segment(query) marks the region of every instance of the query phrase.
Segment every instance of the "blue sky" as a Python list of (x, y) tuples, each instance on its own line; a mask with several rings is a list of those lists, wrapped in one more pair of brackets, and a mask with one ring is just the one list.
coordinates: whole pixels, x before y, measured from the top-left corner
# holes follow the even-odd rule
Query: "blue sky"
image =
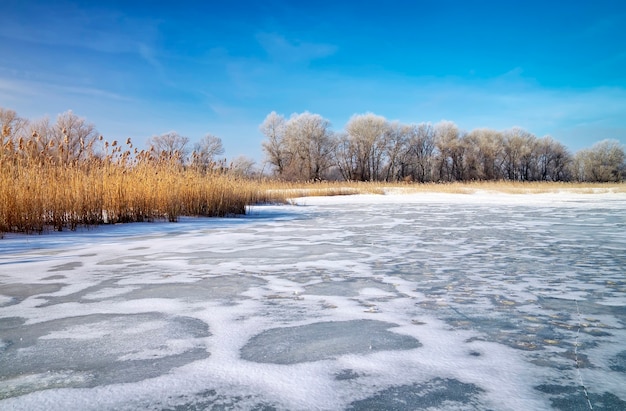
[(21, 116), (33, 119), (48, 115), (51, 119), (69, 109), (91, 121), (108, 140), (130, 138), (142, 145), (150, 136), (174, 130), (195, 142), (209, 132), (222, 138), (229, 159), (244, 154), (259, 161), (263, 158), (259, 125), (271, 110), (287, 115), (308, 110), (328, 118), (339, 132), (353, 114), (371, 112), (407, 123), (454, 121), (461, 129), (522, 127), (540, 137), (549, 134), (575, 151), (608, 137), (626, 144), (626, 1), (616, 1), (344, 1), (184, 1), (164, 5), (149, 1), (122, 1), (92, 2), (3, 0), (0, 25), (0, 106), (16, 110)]

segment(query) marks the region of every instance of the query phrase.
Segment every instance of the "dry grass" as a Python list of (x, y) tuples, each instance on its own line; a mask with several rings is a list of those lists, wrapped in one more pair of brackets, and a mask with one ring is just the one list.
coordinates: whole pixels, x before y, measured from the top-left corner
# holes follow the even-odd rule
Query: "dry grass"
[(346, 195), (363, 194), (385, 194), (388, 184), (373, 182), (332, 182), (328, 181), (320, 182), (286, 182), (274, 180), (265, 180), (261, 186), (263, 190), (269, 193), (277, 193), (284, 197), (290, 198), (301, 197)]
[(178, 162), (161, 159), (154, 159), (147, 152), (133, 158), (119, 150), (114, 156), (98, 157), (63, 164), (52, 156), (42, 155), (32, 158), (11, 147), (6, 148), (0, 155), (0, 237), (3, 232), (41, 232), (51, 229), (59, 230), (74, 229), (79, 226), (164, 219), (175, 222), (180, 215), (201, 216), (224, 216), (245, 213), (247, 205), (263, 202), (283, 202), (287, 199), (278, 192), (270, 193), (260, 188), (257, 182), (216, 172), (202, 172), (196, 169), (182, 167)]
[(494, 192), (512, 194), (528, 194), (570, 192), (585, 194), (602, 193), (626, 193), (626, 183), (575, 183), (553, 182), (522, 182), (500, 181), (470, 182), (438, 183), (398, 183), (376, 182), (335, 182), (295, 183), (272, 181), (265, 181), (262, 189), (272, 192), (279, 193), (288, 198), (308, 196), (322, 196), (364, 194), (411, 193), (426, 193), (431, 192), (461, 194), (472, 194), (478, 192)]
[(626, 193), (626, 184), (622, 183), (579, 183), (557, 182), (525, 182), (503, 181), (485, 181), (483, 182), (475, 182), (440, 184), (426, 184), (416, 187), (411, 187), (410, 191), (425, 191), (459, 193), (470, 194), (478, 192), (494, 192), (512, 194), (529, 194), (552, 193), (566, 192), (586, 194), (603, 193)]

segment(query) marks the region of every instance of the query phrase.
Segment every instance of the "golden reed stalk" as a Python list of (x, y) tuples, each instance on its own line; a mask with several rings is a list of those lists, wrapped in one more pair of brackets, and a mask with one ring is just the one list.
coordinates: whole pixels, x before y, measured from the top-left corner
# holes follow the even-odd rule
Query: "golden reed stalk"
[(247, 206), (255, 203), (285, 201), (280, 193), (269, 194), (260, 188), (257, 181), (236, 177), (223, 172), (201, 170), (191, 167), (184, 167), (177, 159), (155, 158), (148, 152), (135, 153), (114, 149), (112, 154), (65, 162), (59, 161), (58, 155), (45, 154), (46, 149), (34, 156), (23, 146), (15, 147), (13, 143), (0, 147), (0, 234), (8, 232), (39, 233), (49, 229), (60, 230), (92, 225), (165, 219), (175, 222), (180, 215), (193, 216), (224, 216), (245, 213)]

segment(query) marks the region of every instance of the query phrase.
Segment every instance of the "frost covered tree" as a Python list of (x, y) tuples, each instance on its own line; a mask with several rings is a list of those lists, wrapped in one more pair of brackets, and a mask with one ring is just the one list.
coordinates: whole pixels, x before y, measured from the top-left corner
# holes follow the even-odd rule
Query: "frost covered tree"
[(345, 130), (347, 134), (347, 143), (352, 146), (347, 152), (354, 152), (355, 168), (351, 173), (357, 181), (377, 181), (382, 179), (385, 162), (386, 149), (388, 140), (390, 136), (389, 123), (384, 117), (376, 115), (372, 113), (353, 115), (346, 125)]
[(515, 127), (505, 132), (503, 151), (503, 166), (506, 179), (514, 181), (528, 181), (531, 167), (533, 166), (532, 162), (534, 158), (534, 152), (536, 144), (536, 136), (521, 128)]
[(435, 144), (437, 151), (437, 165), (438, 179), (442, 181), (459, 181), (464, 179), (464, 164), (463, 164), (465, 148), (462, 141), (462, 135), (456, 124), (450, 121), (441, 121), (434, 126), (435, 136)]
[(251, 158), (242, 155), (237, 157), (232, 160), (227, 171), (231, 174), (240, 177), (253, 177), (255, 173), (255, 161)]
[(505, 178), (502, 172), (503, 157), (504, 155), (504, 138), (502, 133), (498, 131), (490, 129), (478, 129), (469, 133), (468, 137), (471, 135), (476, 146), (479, 165), (479, 178), (486, 180), (497, 180)]
[(576, 153), (572, 165), (572, 173), (575, 179), (579, 181), (602, 182), (618, 182), (623, 180), (626, 172), (625, 153), (624, 148), (617, 140), (604, 140), (597, 143), (589, 149), (582, 150)]
[(410, 126), (407, 147), (407, 166), (410, 170), (410, 175), (413, 181), (424, 183), (432, 180), (433, 176), (433, 170), (435, 146), (435, 136), (434, 127), (429, 123), (421, 123), (419, 124)]
[(357, 165), (358, 161), (356, 147), (351, 141), (347, 133), (342, 133), (337, 136), (337, 144), (333, 154), (333, 163), (337, 168), (342, 178), (347, 181), (356, 181), (359, 177), (357, 169)]
[(406, 178), (408, 169), (407, 166), (408, 156), (407, 148), (410, 135), (412, 130), (411, 126), (394, 121), (387, 127), (385, 151), (386, 164), (384, 166), (384, 171), (382, 176), (385, 181), (396, 181)]
[(13, 156), (15, 151), (16, 145), (19, 145), (19, 138), (26, 127), (28, 123), (28, 121), (19, 117), (15, 111), (8, 109), (0, 108), (0, 160), (5, 157)]
[(194, 145), (194, 149), (192, 155), (192, 166), (193, 166), (200, 170), (205, 171), (212, 169), (217, 163), (216, 158), (225, 152), (222, 141), (220, 138), (211, 134), (207, 134), (198, 142)]
[(56, 148), (54, 142), (53, 127), (48, 117), (45, 117), (28, 123), (28, 132), (24, 134), (27, 141), (25, 154), (30, 158), (34, 158), (46, 156), (56, 156)]
[(295, 113), (287, 120), (282, 116), (272, 111), (260, 126), (261, 132), (266, 136), (267, 140), (263, 142), (263, 149), (266, 155), (267, 162), (273, 166), (277, 177), (293, 180), (317, 180), (324, 179), (332, 164), (332, 160), (336, 144), (336, 139), (330, 127), (330, 122), (318, 114), (313, 114), (308, 112), (300, 113)]
[(4, 146), (10, 141), (14, 142), (26, 127), (29, 121), (20, 117), (19, 117), (15, 111), (13, 110), (0, 107), (0, 147)]
[(84, 160), (88, 158), (92, 158), (96, 151), (96, 146), (98, 139), (98, 133), (95, 127), (92, 123), (88, 123), (85, 118), (78, 117), (70, 110), (58, 116), (56, 122), (52, 128), (51, 135), (59, 160), (63, 163), (67, 163), (78, 160)]
[(471, 132), (463, 137), (462, 143), (464, 147), (464, 156), (463, 160), (464, 180), (468, 180), (472, 181), (477, 180), (484, 180), (485, 178), (483, 167), (480, 139), (481, 135), (479, 133)]
[(185, 163), (189, 154), (189, 138), (181, 135), (174, 131), (173, 131), (160, 135), (151, 137), (148, 141), (149, 150), (154, 153), (155, 156), (162, 159), (176, 162), (181, 164), (181, 165)]
[(286, 167), (291, 160), (288, 154), (285, 139), (285, 133), (286, 121), (283, 115), (280, 115), (273, 111), (265, 119), (259, 127), (262, 134), (264, 134), (267, 140), (262, 142), (262, 148), (265, 153), (267, 162), (273, 167), (276, 174), (280, 177), (284, 177)]
[(537, 173), (534, 179), (542, 181), (565, 181), (569, 179), (569, 175), (568, 171), (571, 160), (571, 155), (564, 145), (548, 136), (538, 139), (536, 148), (537, 162)]
[(336, 143), (334, 134), (330, 128), (330, 121), (317, 114), (305, 112), (300, 114), (293, 114), (286, 123), (284, 139), (289, 161), (286, 169), (290, 178), (298, 180), (320, 180), (325, 178), (325, 174), (331, 166), (332, 153), (335, 149)]

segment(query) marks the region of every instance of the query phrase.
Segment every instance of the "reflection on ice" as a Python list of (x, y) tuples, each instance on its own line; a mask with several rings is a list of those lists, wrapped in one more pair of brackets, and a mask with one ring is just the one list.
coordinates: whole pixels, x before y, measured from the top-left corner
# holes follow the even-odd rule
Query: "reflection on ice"
[(153, 409), (158, 410), (221, 409), (267, 410), (402, 409), (589, 410), (626, 410), (626, 235), (626, 197), (622, 195), (421, 195), (300, 198), (297, 206), (258, 206), (246, 217), (234, 219), (183, 219), (177, 224), (136, 224), (30, 237), (11, 235), (0, 241), (0, 409), (83, 410)]

